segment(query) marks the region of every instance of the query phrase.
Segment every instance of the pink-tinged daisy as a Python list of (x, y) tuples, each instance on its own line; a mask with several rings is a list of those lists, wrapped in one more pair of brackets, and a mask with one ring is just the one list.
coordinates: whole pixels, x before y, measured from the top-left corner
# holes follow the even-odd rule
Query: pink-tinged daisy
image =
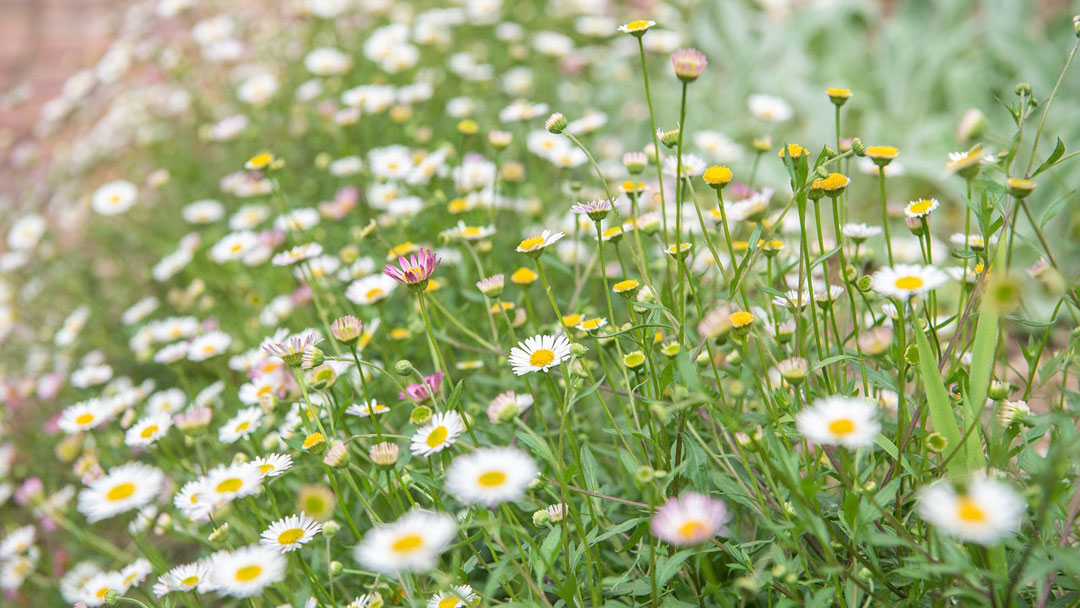
[(698, 50), (689, 48), (687, 49), (679, 49), (673, 52), (670, 57), (676, 76), (681, 80), (685, 82), (691, 82), (697, 79), (703, 72), (708, 63), (704, 54)]
[(273, 256), (272, 260), (272, 264), (276, 266), (285, 266), (293, 264), (316, 257), (322, 254), (323, 250), (322, 246), (314, 242), (304, 244), (295, 246), (287, 251), (281, 252)]
[(388, 263), (383, 270), (386, 275), (415, 289), (424, 289), (427, 281), (439, 265), (440, 259), (433, 251), (421, 248), (417, 253), (408, 257), (398, 257), (398, 267)]
[(430, 398), (432, 394), (438, 392), (443, 378), (445, 374), (441, 370), (435, 374), (425, 377), (423, 383), (416, 383), (408, 385), (405, 389), (405, 392), (399, 393), (399, 399), (405, 399), (407, 395), (411, 400), (419, 403), (425, 401)]
[(382, 404), (379, 404), (373, 399), (366, 403), (359, 403), (350, 405), (344, 412), (348, 414), (363, 418), (386, 413), (390, 411), (390, 408)]
[(724, 502), (695, 492), (689, 492), (677, 498), (669, 498), (665, 504), (658, 508), (652, 518), (651, 527), (653, 535), (670, 544), (682, 546), (699, 544), (719, 535), (728, 533), (725, 526), (731, 516)]
[(580, 215), (586, 215), (595, 222), (604, 219), (613, 208), (610, 200), (602, 199), (588, 202), (579, 202), (572, 206), (571, 212)]
[(268, 341), (263, 343), (262, 348), (268, 355), (282, 359), (286, 366), (293, 368), (301, 367), (304, 349), (309, 346), (313, 346), (319, 343), (322, 338), (314, 331), (307, 331), (300, 334), (294, 335), (283, 341), (279, 342)]

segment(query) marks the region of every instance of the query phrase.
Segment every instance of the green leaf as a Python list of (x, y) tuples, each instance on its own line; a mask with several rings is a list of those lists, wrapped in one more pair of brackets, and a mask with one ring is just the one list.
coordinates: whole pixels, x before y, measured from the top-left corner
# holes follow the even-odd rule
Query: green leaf
[(840, 249), (839, 245), (831, 249), (820, 256), (814, 260), (811, 264), (811, 269), (815, 268), (823, 263), (829, 258), (836, 254)]
[(1065, 153), (1065, 146), (1060, 138), (1058, 138), (1054, 149), (1044, 162), (1031, 174), (1031, 177), (1035, 177), (1044, 171), (1052, 167)]
[(663, 586), (673, 577), (678, 573), (685, 561), (695, 553), (695, 550), (688, 549), (680, 551), (670, 558), (659, 558), (657, 564), (657, 582), (658, 586)]
[[(950, 450), (960, 444), (961, 436), (953, 408), (937, 365), (937, 361), (923, 331), (917, 327), (914, 332), (919, 356), (918, 368), (925, 390), (930, 417), (935, 431), (943, 435)], [(966, 461), (954, 457), (949, 463), (949, 470), (955, 472), (963, 472)]]

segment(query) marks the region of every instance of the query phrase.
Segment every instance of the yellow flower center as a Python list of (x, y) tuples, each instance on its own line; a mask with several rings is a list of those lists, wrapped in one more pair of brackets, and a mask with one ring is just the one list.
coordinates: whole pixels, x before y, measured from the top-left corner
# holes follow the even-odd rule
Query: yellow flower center
[(507, 479), (507, 475), (502, 471), (494, 470), (480, 474), (477, 479), (477, 483), (484, 488), (494, 488), (503, 485)]
[(107, 595), (111, 588), (107, 586), (102, 586), (94, 595), (98, 598), (103, 598)]
[(365, 293), (365, 299), (372, 300), (382, 296), (386, 293), (382, 288), (373, 288)]
[(699, 520), (690, 520), (680, 525), (677, 532), (679, 537), (685, 541), (690, 542), (702, 539), (708, 534), (708, 528), (705, 523)]
[(447, 596), (439, 601), (437, 604), (437, 608), (456, 608), (461, 605), (463, 605), (463, 603), (458, 597), (454, 596)]
[(753, 314), (746, 311), (738, 311), (731, 314), (729, 318), (730, 321), (734, 327), (740, 328), (750, 324), (755, 320)]
[(422, 547), (424, 543), (423, 536), (414, 533), (404, 535), (400, 537), (391, 544), (391, 550), (397, 553), (410, 553)]
[(263, 569), (262, 565), (249, 565), (236, 570), (234, 577), (237, 582), (248, 582), (254, 580), (262, 573)]
[(633, 279), (618, 282), (613, 286), (613, 290), (618, 293), (633, 289), (638, 286), (638, 281)]
[(216, 492), (223, 493), (234, 492), (240, 489), (243, 485), (243, 481), (238, 478), (230, 478), (220, 482), (216, 487)]
[(277, 540), (280, 545), (289, 545), (294, 543), (304, 536), (305, 532), (303, 529), (295, 528), (284, 531), (279, 535)]
[(264, 464), (257, 467), (261, 475), (265, 475), (274, 469), (273, 465), (269, 464)]
[(599, 328), (601, 324), (601, 319), (597, 318), (593, 318), (585, 321), (581, 323), (581, 327), (585, 330), (591, 330)]
[(106, 497), (109, 501), (118, 501), (126, 499), (133, 495), (137, 487), (132, 482), (124, 482), (115, 486), (107, 492)]
[(94, 421), (95, 417), (92, 413), (85, 413), (78, 416), (75, 420), (76, 424), (82, 426), (88, 425)]
[(529, 361), (530, 365), (534, 367), (544, 367), (551, 364), (555, 358), (555, 354), (552, 350), (546, 349), (539, 349), (530, 354)]
[(519, 249), (526, 251), (530, 251), (534, 250), (540, 246), (544, 243), (544, 239), (541, 237), (530, 237), (532, 238), (527, 238), (521, 241), (519, 245)]
[(930, 199), (921, 199), (910, 204), (908, 208), (909, 211), (914, 214), (923, 214), (930, 210), (933, 204)]
[(139, 435), (143, 439), (150, 439), (159, 429), (158, 425), (149, 425), (142, 430)]
[(646, 20), (634, 20), (627, 24), (626, 25), (626, 29), (631, 31), (635, 31), (640, 30), (649, 26), (649, 22)]
[(914, 290), (920, 288), (925, 284), (921, 277), (911, 275), (898, 277), (894, 282), (894, 283), (897, 288), (907, 290)]
[(480, 229), (476, 227), (466, 227), (461, 231), (461, 235), (465, 237), (472, 237), (479, 236), (481, 233)]
[(444, 426), (438, 426), (429, 433), (425, 441), (425, 442), (429, 447), (434, 448), (442, 444), (448, 438), (448, 429)]
[(178, 582), (181, 587), (193, 587), (201, 581), (197, 575), (193, 575), (183, 579)]
[(855, 424), (851, 419), (845, 418), (841, 418), (831, 421), (828, 425), (828, 429), (833, 435), (845, 436), (851, 433), (855, 430)]
[[(235, 432), (240, 433), (246, 431), (250, 426), (250, 421), (245, 421), (238, 424), (235, 428)], [(264, 393), (261, 389), (260, 394)], [(268, 392), (269, 387), (267, 387), (267, 392)]]
[(957, 515), (959, 519), (967, 523), (982, 523), (986, 521), (987, 515), (985, 511), (975, 501), (970, 498), (965, 496), (960, 498), (957, 507)]
[(512, 281), (517, 284), (526, 284), (531, 283), (537, 279), (538, 277), (537, 273), (527, 268), (519, 268), (510, 277)]

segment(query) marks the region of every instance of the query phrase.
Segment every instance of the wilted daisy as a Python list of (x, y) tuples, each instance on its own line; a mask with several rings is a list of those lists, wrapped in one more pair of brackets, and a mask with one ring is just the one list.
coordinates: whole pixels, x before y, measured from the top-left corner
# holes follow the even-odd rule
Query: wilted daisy
[(448, 515), (414, 508), (390, 524), (377, 525), (368, 532), (355, 550), (354, 557), (365, 569), (396, 576), (400, 572), (413, 571), (422, 572), (434, 568), (439, 556), (448, 546), (457, 533), (457, 525), (454, 519)]
[(903, 300), (935, 290), (945, 284), (948, 279), (948, 275), (934, 266), (927, 266), (903, 264), (899, 264), (895, 266), (881, 268), (871, 276), (871, 286), (873, 290), (884, 296), (898, 298)]
[(135, 447), (143, 447), (151, 444), (166, 434), (172, 425), (172, 418), (170, 414), (162, 414), (150, 415), (137, 422), (128, 429), (125, 435), (125, 442), (128, 446)]
[(459, 413), (455, 411), (435, 413), (428, 423), (418, 429), (411, 438), (411, 450), (414, 455), (425, 457), (443, 450), (453, 444), (461, 433), (465, 431), (465, 425)]
[(266, 586), (283, 581), (285, 574), (286, 560), (282, 553), (271, 548), (257, 545), (252, 545), (232, 551), (222, 551), (211, 556), (208, 583), (221, 595), (239, 598), (253, 597), (260, 594)]
[(311, 541), (322, 529), (322, 525), (302, 512), (298, 515), (291, 515), (272, 523), (268, 527), (261, 535), (260, 544), (278, 549), (281, 553), (285, 553), (297, 550), (303, 545)]
[(725, 525), (731, 517), (724, 502), (695, 492), (688, 492), (678, 497), (672, 497), (656, 510), (651, 521), (651, 530), (655, 536), (672, 545), (682, 546), (699, 544), (719, 535), (728, 534)]
[(120, 214), (128, 210), (135, 204), (137, 195), (137, 187), (129, 181), (117, 180), (101, 185), (93, 194), (91, 198), (91, 208), (97, 213), (103, 215), (115, 215)]
[(523, 496), (525, 490), (538, 474), (536, 463), (528, 454), (517, 448), (511, 447), (500, 447), (496, 448), (481, 448), (467, 454), (456, 457), (446, 472), (446, 488), (450, 493), (463, 502), (470, 504), (479, 504), (490, 507), (503, 502), (517, 500)]
[(1014, 534), (1019, 527), (1026, 508), (1024, 501), (1009, 485), (978, 473), (968, 481), (966, 489), (960, 491), (949, 480), (941, 480), (922, 489), (919, 493), (917, 509), (923, 518), (946, 534), (955, 536), (963, 540), (985, 545), (989, 545)]
[(537, 335), (527, 339), (511, 349), (509, 360), (515, 375), (522, 375), (532, 372), (545, 372), (550, 368), (558, 365), (568, 358), (570, 354), (570, 344), (565, 335)]
[(877, 420), (877, 405), (867, 399), (838, 396), (832, 396), (815, 401), (812, 406), (803, 409), (796, 415), (796, 425), (799, 432), (812, 442), (823, 445), (838, 445), (849, 448), (854, 448), (872, 445), (880, 429), (880, 424)]
[(91, 482), (78, 494), (78, 509), (92, 522), (110, 518), (124, 512), (143, 507), (153, 501), (160, 493), (166, 481), (165, 474), (157, 468), (137, 462), (131, 462), (113, 468), (105, 475)]

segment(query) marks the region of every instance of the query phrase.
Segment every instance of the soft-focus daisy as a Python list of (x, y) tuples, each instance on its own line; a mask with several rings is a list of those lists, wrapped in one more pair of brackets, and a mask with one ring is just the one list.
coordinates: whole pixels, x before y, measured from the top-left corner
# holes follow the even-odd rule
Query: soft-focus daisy
[(1023, 499), (1007, 484), (980, 474), (969, 479), (966, 490), (960, 491), (949, 481), (941, 480), (922, 489), (919, 494), (918, 511), (924, 519), (945, 533), (964, 540), (984, 545), (989, 545), (1016, 532), (1026, 509)]
[(297, 550), (303, 545), (311, 541), (322, 529), (322, 525), (302, 512), (298, 515), (291, 515), (270, 524), (268, 528), (261, 534), (260, 544), (273, 547), (285, 553)]
[(748, 101), (748, 106), (751, 112), (758, 118), (770, 122), (783, 122), (788, 120), (793, 116), (793, 111), (790, 105), (782, 99), (774, 96), (763, 94), (754, 94), (749, 96)]
[(460, 414), (455, 411), (449, 411), (434, 414), (429, 422), (417, 430), (411, 438), (411, 450), (414, 455), (427, 456), (443, 450), (453, 444), (458, 436), (465, 431), (465, 424)]
[(449, 590), (437, 592), (428, 602), (426, 608), (467, 608), (479, 602), (479, 598), (470, 585), (466, 585), (452, 586)]
[(849, 223), (842, 226), (842, 234), (857, 243), (861, 243), (867, 239), (882, 233), (882, 228), (879, 226), (872, 226), (861, 223)]
[(157, 468), (136, 462), (132, 462), (112, 468), (107, 474), (91, 482), (78, 494), (78, 509), (92, 522), (110, 518), (121, 513), (147, 505), (156, 498), (163, 488), (166, 478), (163, 472)]
[(651, 520), (651, 530), (654, 535), (669, 544), (681, 546), (699, 544), (719, 535), (727, 534), (725, 525), (731, 516), (724, 502), (695, 492), (689, 492), (679, 497), (669, 498), (662, 506), (657, 509)]
[(224, 216), (225, 210), (224, 206), (218, 200), (206, 199), (193, 202), (184, 207), (182, 211), (182, 216), (188, 223), (195, 224), (207, 224), (215, 222), (219, 220)]
[(524, 496), (524, 491), (538, 474), (536, 463), (528, 454), (517, 448), (511, 447), (500, 447), (496, 448), (482, 448), (470, 453), (456, 457), (446, 472), (446, 487), (449, 492), (463, 502), (471, 504), (479, 504), (491, 507), (503, 502), (517, 500)]
[(815, 443), (825, 445), (839, 445), (849, 448), (854, 448), (872, 445), (880, 429), (880, 424), (877, 420), (877, 405), (867, 399), (837, 396), (818, 399), (813, 405), (800, 411), (796, 417), (796, 425), (800, 433)]
[(161, 597), (171, 592), (185, 592), (195, 590), (205, 586), (210, 573), (210, 567), (208, 562), (200, 561), (194, 563), (177, 566), (160, 576), (153, 589), (156, 596)]
[(366, 569), (394, 576), (403, 571), (427, 571), (434, 567), (439, 556), (447, 547), (457, 533), (456, 521), (448, 515), (414, 508), (390, 524), (374, 526), (355, 549), (354, 558)]
[(137, 422), (126, 431), (125, 438), (125, 442), (128, 446), (135, 447), (143, 447), (151, 444), (166, 434), (172, 425), (172, 415), (162, 413), (148, 416)]
[(371, 304), (385, 299), (400, 284), (393, 278), (384, 274), (372, 275), (356, 280), (347, 287), (345, 294), (346, 298), (356, 304), (363, 305)]
[(202, 479), (206, 490), (205, 496), (199, 499), (215, 503), (227, 502), (239, 498), (251, 495), (258, 491), (262, 476), (257, 466), (252, 463), (239, 463), (241, 464), (222, 465), (208, 472)]
[(104, 605), (106, 597), (110, 591), (115, 591), (122, 594), (126, 589), (123, 585), (122, 581), (123, 577), (119, 572), (102, 572), (92, 577), (84, 586), (81, 592), (81, 599), (88, 607), (95, 607)]
[(344, 413), (363, 418), (385, 413), (390, 411), (389, 407), (378, 403), (373, 399), (367, 403), (351, 404)]
[(186, 355), (189, 360), (197, 362), (206, 360), (224, 353), (232, 343), (232, 338), (224, 332), (215, 330), (197, 336), (190, 341), (187, 346)]
[(493, 423), (505, 422), (517, 416), (523, 415), (526, 410), (533, 405), (534, 399), (532, 395), (528, 394), (523, 394), (519, 395), (512, 391), (507, 391), (496, 396), (489, 405), (487, 412), (489, 420)]
[(385, 265), (384, 274), (399, 282), (409, 285), (423, 285), (430, 277), (438, 266), (441, 260), (434, 252), (421, 248), (417, 253), (408, 257), (399, 257), (397, 266), (389, 264)]
[(565, 335), (538, 335), (529, 338), (512, 348), (509, 357), (515, 375), (523, 375), (535, 371), (545, 372), (550, 368), (558, 365), (568, 358), (570, 354), (570, 344)]
[(288, 250), (274, 255), (271, 261), (274, 266), (286, 266), (316, 257), (322, 254), (323, 249), (321, 245), (315, 242), (305, 243), (306, 244), (297, 245)]
[(214, 554), (210, 559), (210, 573), (207, 581), (217, 592), (223, 595), (240, 598), (252, 597), (261, 593), (264, 587), (282, 581), (285, 575), (286, 559), (280, 552), (270, 548), (257, 545), (253, 545), (233, 551), (225, 551)]
[(224, 424), (219, 430), (218, 435), (221, 442), (227, 444), (231, 444), (240, 439), (249, 437), (254, 431), (258, 429), (264, 413), (258, 406), (252, 406), (239, 411), (235, 416)]
[(648, 29), (656, 25), (656, 22), (651, 20), (634, 20), (618, 27), (619, 32), (630, 34), (639, 37), (643, 36)]
[(69, 406), (62, 412), (58, 422), (58, 427), (66, 433), (71, 434), (92, 429), (107, 421), (112, 415), (106, 409), (103, 402), (95, 398)]
[(123, 213), (129, 209), (135, 204), (138, 192), (136, 186), (130, 182), (123, 180), (117, 180), (101, 185), (93, 194), (91, 198), (91, 208), (97, 213), (103, 215), (115, 215)]
[(920, 295), (939, 288), (947, 282), (948, 275), (934, 266), (926, 266), (903, 264), (899, 264), (895, 266), (881, 268), (871, 276), (871, 286), (874, 291), (887, 297), (893, 297), (905, 300), (913, 296)]
[(103, 384), (111, 379), (113, 375), (113, 371), (112, 367), (106, 364), (98, 365), (87, 365), (76, 370), (71, 374), (70, 381), (72, 385), (78, 388), (87, 388)]

